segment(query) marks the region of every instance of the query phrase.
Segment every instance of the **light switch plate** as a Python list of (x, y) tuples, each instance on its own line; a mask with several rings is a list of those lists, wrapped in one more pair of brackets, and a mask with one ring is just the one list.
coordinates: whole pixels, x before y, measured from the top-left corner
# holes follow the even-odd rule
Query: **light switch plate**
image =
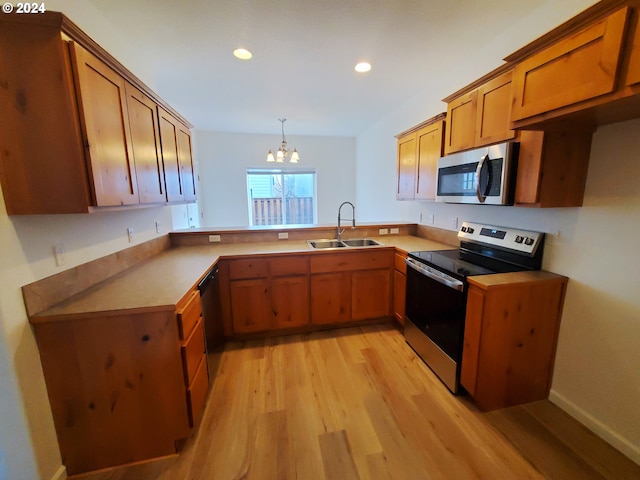
[(390, 234), (394, 235), (395, 234), (399, 234), (399, 228), (391, 228), (390, 230)]
[(134, 230), (132, 227), (128, 227), (127, 230), (128, 242), (131, 243), (134, 241)]
[(221, 242), (221, 236), (219, 235), (209, 235), (209, 242), (213, 243), (216, 242)]
[(379, 231), (379, 235), (387, 235), (389, 232), (387, 228), (380, 228)]
[(288, 239), (288, 232), (279, 232), (278, 235), (278, 239)]

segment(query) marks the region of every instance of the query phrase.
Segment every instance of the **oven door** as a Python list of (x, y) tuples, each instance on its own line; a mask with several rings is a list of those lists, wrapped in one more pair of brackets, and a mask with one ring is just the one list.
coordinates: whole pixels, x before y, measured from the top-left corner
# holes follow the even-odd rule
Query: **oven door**
[(454, 154), (438, 159), (436, 202), (506, 205), (513, 203), (513, 194), (515, 167), (517, 156), (518, 144), (513, 142), (507, 142), (501, 144), (465, 152)]
[(457, 393), (459, 389), (459, 373), (461, 360), (466, 302), (466, 285), (461, 281), (443, 273), (411, 258), (407, 258), (406, 306), (405, 321), (405, 340), (438, 376), (453, 393)]

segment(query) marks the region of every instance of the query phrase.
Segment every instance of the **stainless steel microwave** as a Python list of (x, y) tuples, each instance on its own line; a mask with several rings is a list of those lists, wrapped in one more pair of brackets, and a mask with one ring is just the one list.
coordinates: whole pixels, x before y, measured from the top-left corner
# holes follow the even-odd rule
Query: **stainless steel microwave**
[(514, 200), (515, 178), (519, 148), (519, 142), (506, 142), (490, 146), (453, 154), (438, 159), (436, 201), (451, 203), (487, 204), (494, 205), (512, 205)]

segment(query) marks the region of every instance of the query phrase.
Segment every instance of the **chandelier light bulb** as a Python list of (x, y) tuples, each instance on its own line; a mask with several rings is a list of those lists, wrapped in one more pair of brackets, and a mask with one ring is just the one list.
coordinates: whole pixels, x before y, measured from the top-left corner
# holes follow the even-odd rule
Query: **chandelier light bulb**
[(273, 150), (269, 150), (267, 157), (267, 162), (273, 162), (282, 163), (288, 159), (290, 163), (297, 163), (300, 159), (299, 154), (296, 149), (292, 149), (290, 157), (289, 156), (290, 151), (287, 147), (287, 144), (284, 132), (284, 122), (288, 119), (284, 118), (277, 119), (281, 122), (282, 134), (282, 138), (280, 146), (275, 154)]

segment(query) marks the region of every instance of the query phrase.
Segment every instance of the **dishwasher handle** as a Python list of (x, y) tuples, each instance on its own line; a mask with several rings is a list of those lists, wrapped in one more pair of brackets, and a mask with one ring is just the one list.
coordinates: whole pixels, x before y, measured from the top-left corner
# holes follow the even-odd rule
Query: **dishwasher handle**
[(218, 274), (218, 266), (214, 266), (204, 277), (200, 282), (196, 288), (199, 290), (201, 297), (211, 282), (217, 278)]
[(411, 258), (406, 258), (405, 262), (407, 266), (413, 269), (431, 279), (448, 287), (456, 290), (462, 292), (464, 291), (464, 282), (461, 281), (427, 265), (425, 265)]

